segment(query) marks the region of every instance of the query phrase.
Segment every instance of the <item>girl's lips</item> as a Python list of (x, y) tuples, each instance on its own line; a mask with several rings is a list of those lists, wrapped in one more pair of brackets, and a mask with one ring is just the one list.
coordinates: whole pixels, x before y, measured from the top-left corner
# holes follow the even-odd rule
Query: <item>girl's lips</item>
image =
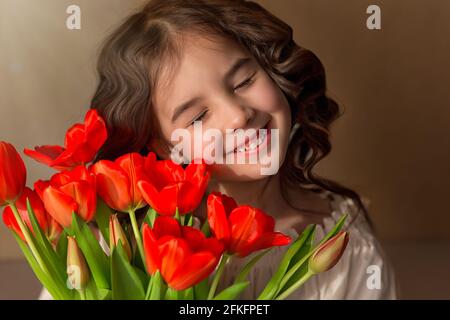
[[(256, 148), (249, 150), (242, 151), (238, 152), (237, 150), (238, 148), (235, 149), (234, 152), (236, 154), (240, 153), (246, 155), (251, 155), (259, 152), (261, 149), (266, 147), (271, 136), (271, 131), (269, 126), (270, 122), (269, 122), (262, 128), (257, 130), (257, 135), (255, 139), (257, 142), (261, 134), (260, 130), (264, 130), (265, 132), (264, 140), (260, 142)], [(248, 144), (245, 144), (244, 148), (248, 148)]]

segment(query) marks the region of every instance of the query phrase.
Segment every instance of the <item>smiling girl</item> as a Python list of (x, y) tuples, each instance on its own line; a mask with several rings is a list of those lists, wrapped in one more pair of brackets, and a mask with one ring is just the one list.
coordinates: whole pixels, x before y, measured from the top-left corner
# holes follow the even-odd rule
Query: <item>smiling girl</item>
[[(329, 272), (318, 275), (292, 295), (290, 299), (396, 299), (395, 280), (391, 269), (369, 223), (367, 207), (356, 192), (337, 183), (319, 176), (312, 170), (331, 150), (329, 126), (340, 116), (338, 104), (326, 95), (325, 69), (316, 55), (294, 43), (292, 28), (254, 2), (237, 0), (155, 0), (148, 3), (137, 13), (127, 18), (105, 42), (98, 61), (99, 84), (91, 104), (105, 119), (109, 132), (109, 138), (99, 152), (96, 160), (113, 159), (130, 152), (139, 152), (145, 156), (149, 151), (155, 151), (160, 159), (169, 159), (175, 143), (170, 139), (173, 131), (182, 128), (194, 133), (194, 122), (201, 121), (203, 130), (214, 128), (225, 134), (226, 130), (269, 129), (278, 131), (276, 149), (273, 144), (265, 145), (271, 153), (277, 152), (281, 168), (271, 175), (261, 175), (261, 163), (245, 164), (212, 164), (213, 177), (203, 202), (195, 214), (202, 220), (206, 219), (206, 196), (212, 191), (219, 191), (232, 197), (240, 204), (248, 204), (259, 208), (274, 217), (277, 229), (295, 237), (309, 224), (317, 224), (316, 237), (320, 240), (344, 212), (350, 215), (345, 227), (351, 236), (348, 247), (338, 264)], [(251, 284), (242, 298), (255, 299), (275, 271), (286, 248), (276, 248), (261, 259), (249, 276)], [(230, 284), (245, 260), (234, 259), (225, 269), (224, 285)], [(244, 148), (218, 150), (214, 152), (249, 152), (248, 143)], [(261, 147), (259, 139), (252, 149)], [(368, 270), (378, 271), (370, 275)]]

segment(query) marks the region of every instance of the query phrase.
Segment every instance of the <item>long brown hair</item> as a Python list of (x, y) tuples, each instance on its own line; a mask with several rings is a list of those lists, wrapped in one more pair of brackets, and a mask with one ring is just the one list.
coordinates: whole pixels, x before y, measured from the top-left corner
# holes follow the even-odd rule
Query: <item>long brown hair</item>
[(97, 69), (99, 77), (99, 83), (90, 107), (97, 109), (108, 125), (109, 137), (99, 152), (96, 159), (114, 159), (128, 152), (138, 152), (145, 155), (149, 152), (147, 143), (159, 134), (159, 126), (152, 112), (153, 95), (158, 76), (162, 68), (179, 56), (178, 36), (185, 31), (192, 31), (206, 36), (210, 34), (226, 37), (236, 41), (250, 51), (268, 74), (281, 88), (290, 104), (292, 116), (292, 125), (300, 125), (293, 135), (285, 160), (280, 170), (283, 195), (286, 199), (286, 187), (307, 188), (316, 191), (327, 190), (352, 199), (368, 218), (368, 213), (359, 195), (354, 191), (336, 182), (319, 176), (313, 170), (317, 163), (330, 153), (332, 147), (330, 141), (330, 125), (342, 114), (337, 103), (327, 95), (325, 71), (320, 59), (312, 52), (296, 44), (293, 39), (293, 31), (291, 27), (258, 4), (251, 1), (235, 0), (151, 0), (136, 13), (126, 18), (120, 25), (104, 42), (99, 56)]

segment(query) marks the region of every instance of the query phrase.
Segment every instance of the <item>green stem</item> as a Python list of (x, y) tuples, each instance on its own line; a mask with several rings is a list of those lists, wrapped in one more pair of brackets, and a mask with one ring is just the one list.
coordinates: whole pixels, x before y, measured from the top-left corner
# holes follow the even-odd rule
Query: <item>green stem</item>
[(207, 300), (211, 300), (214, 297), (218, 284), (223, 273), (226, 265), (231, 256), (232, 255), (224, 254), (221, 260), (213, 279), (207, 299)]
[(130, 217), (131, 222), (133, 231), (138, 248), (139, 251), (141, 256), (142, 261), (146, 269), (146, 262), (141, 236), (140, 231), (138, 226), (134, 209), (130, 209), (128, 212)]
[(314, 275), (316, 273), (314, 273), (309, 270), (308, 270), (306, 274), (302, 276), (299, 280), (286, 290), (277, 297), (276, 296), (276, 300), (282, 300), (289, 296), (291, 294), (296, 290)]
[(27, 227), (25, 225), (14, 203), (10, 204), (10, 206), (13, 212), (13, 214), (19, 226), (32, 253), (41, 268), (47, 275), (51, 275), (48, 270), (41, 257), (32, 239)]
[(86, 300), (85, 290), (84, 289), (80, 289), (79, 291), (81, 300)]

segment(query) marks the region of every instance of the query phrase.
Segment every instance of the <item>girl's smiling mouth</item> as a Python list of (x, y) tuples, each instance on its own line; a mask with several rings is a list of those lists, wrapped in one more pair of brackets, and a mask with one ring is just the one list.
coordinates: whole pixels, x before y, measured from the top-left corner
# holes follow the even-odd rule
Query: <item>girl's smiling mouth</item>
[(270, 141), (271, 133), (269, 127), (270, 120), (265, 126), (261, 128), (256, 130), (256, 134), (250, 138), (246, 136), (246, 141), (235, 148), (233, 151), (236, 154), (240, 154), (242, 153), (246, 155), (250, 155), (256, 153), (263, 148), (267, 146), (269, 139)]

